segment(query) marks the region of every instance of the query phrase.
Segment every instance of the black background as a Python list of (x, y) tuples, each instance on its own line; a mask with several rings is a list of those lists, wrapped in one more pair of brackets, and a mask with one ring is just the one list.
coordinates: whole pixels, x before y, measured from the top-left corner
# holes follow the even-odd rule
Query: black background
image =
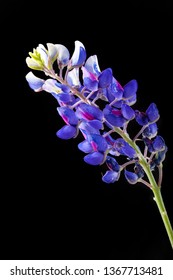
[(173, 153), (172, 142), (172, 106), (171, 102), (172, 90), (172, 27), (172, 11), (169, 4), (161, 1), (155, 4), (150, 1), (107, 1), (103, 3), (91, 1), (82, 1), (69, 4), (64, 1), (47, 1), (47, 3), (14, 1), (8, 3), (2, 12), (4, 19), (1, 25), (1, 50), (1, 68), (2, 72), (1, 81), (1, 110), (2, 114), (1, 155), (1, 194), (0, 198), (1, 222), (1, 242), (0, 259), (7, 259), (172, 259), (172, 252), (167, 235), (160, 216), (150, 191), (141, 184), (129, 185), (122, 176), (117, 183), (108, 185), (101, 181), (102, 168), (88, 165), (83, 161), (84, 154), (76, 148), (80, 140), (76, 139), (64, 141), (56, 137), (56, 131), (62, 127), (63, 123), (56, 111), (57, 103), (48, 93), (34, 93), (28, 86), (24, 76), (30, 71), (26, 66), (25, 59), (30, 51), (40, 43), (46, 45), (47, 42), (64, 44), (72, 54), (74, 47), (74, 41), (79, 40), (85, 45), (88, 56), (97, 54), (101, 70), (111, 67), (117, 80), (123, 85), (132, 79), (136, 79), (139, 85), (138, 94), (138, 103), (133, 107), (145, 111), (151, 102), (155, 102), (159, 109), (161, 117), (159, 121), (159, 134), (163, 136), (168, 147), (168, 152), (164, 163), (163, 196), (170, 219), (173, 223), (173, 187), (172, 164)]

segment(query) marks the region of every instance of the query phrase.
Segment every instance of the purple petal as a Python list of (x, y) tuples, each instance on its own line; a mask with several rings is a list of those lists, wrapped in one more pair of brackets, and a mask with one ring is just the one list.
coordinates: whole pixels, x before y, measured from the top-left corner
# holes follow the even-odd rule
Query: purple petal
[(165, 149), (165, 143), (164, 139), (160, 136), (157, 136), (154, 140), (152, 144), (153, 144), (153, 147), (155, 151), (160, 151)]
[(124, 86), (124, 90), (123, 97), (125, 98), (129, 98), (136, 94), (136, 93), (138, 86), (137, 82), (136, 80), (132, 80), (130, 81)]
[(114, 96), (114, 100), (116, 98), (118, 100), (122, 98), (123, 94), (123, 89), (116, 79), (115, 79), (113, 76), (112, 81), (109, 87), (108, 88), (109, 95), (110, 93)]
[(71, 66), (73, 67), (77, 67), (82, 65), (85, 61), (86, 57), (86, 53), (84, 45), (79, 41), (75, 41), (75, 49), (73, 54), (71, 58)]
[(154, 164), (158, 166), (164, 161), (166, 154), (166, 153), (168, 149), (166, 145), (165, 148), (165, 149), (161, 151), (159, 151), (156, 155), (154, 159)]
[(146, 125), (147, 123), (148, 125), (148, 119), (147, 115), (143, 112), (141, 112), (137, 110), (135, 112), (135, 118), (138, 124), (142, 126)]
[(113, 146), (115, 144), (115, 140), (113, 139), (114, 138), (109, 135), (108, 134), (105, 138), (108, 144), (108, 145)]
[(78, 146), (79, 150), (80, 150), (86, 153), (90, 153), (93, 152), (93, 149), (90, 143), (86, 140), (84, 140), (84, 141), (78, 144)]
[(103, 115), (102, 111), (98, 108), (92, 105), (88, 105), (88, 104), (83, 103), (79, 105), (77, 110), (76, 111), (76, 116), (80, 119), (88, 120), (92, 120), (96, 119), (101, 121), (103, 119)]
[(103, 154), (99, 152), (94, 152), (90, 154), (89, 154), (84, 157), (84, 161), (89, 164), (92, 165), (98, 165), (102, 163), (104, 159), (104, 154)]
[(72, 101), (72, 99), (70, 95), (66, 93), (59, 93), (61, 94), (57, 94), (55, 97), (60, 101), (64, 103), (68, 103)]
[(125, 170), (124, 172), (126, 180), (131, 184), (136, 184), (139, 178), (138, 179), (138, 175), (133, 172), (132, 172)]
[(89, 142), (92, 146), (94, 151), (105, 152), (107, 150), (108, 146), (107, 142), (103, 136), (96, 134), (89, 134), (88, 136), (88, 140)]
[(109, 115), (105, 115), (105, 119), (112, 125), (116, 127), (123, 127), (123, 124), (124, 126), (126, 119), (125, 121), (124, 117), (120, 116), (116, 116), (112, 114), (107, 114)]
[(106, 163), (110, 170), (112, 170), (118, 172), (120, 169), (120, 167), (116, 160), (112, 157), (108, 156), (107, 155), (106, 162)]
[(143, 169), (141, 165), (138, 163), (136, 163), (135, 166), (135, 173), (137, 174), (138, 178), (142, 178), (144, 175), (145, 174)]
[[(121, 105), (125, 103), (123, 103), (124, 101), (123, 100), (120, 100), (116, 101), (113, 105), (113, 107), (121, 109), (120, 108), (123, 106)], [(127, 103), (127, 102), (126, 101), (126, 103)]]
[(153, 141), (151, 139), (147, 138), (143, 138), (143, 140), (145, 144), (148, 148), (148, 150), (150, 153), (154, 152)]
[(152, 138), (156, 136), (158, 129), (157, 124), (155, 123), (151, 123), (153, 124), (148, 125), (145, 129), (142, 134), (144, 136), (142, 137)]
[(96, 128), (91, 125), (92, 123), (92, 121), (83, 121), (79, 124), (79, 128), (80, 130), (83, 134), (85, 138), (86, 138), (88, 134), (100, 134), (100, 133), (99, 129)]
[(67, 107), (58, 107), (57, 110), (59, 114), (67, 124), (73, 125), (77, 125), (78, 123), (78, 119), (75, 114), (73, 110)]
[(156, 122), (159, 118), (159, 112), (155, 103), (151, 103), (146, 111), (146, 113), (150, 122)]
[(44, 80), (37, 77), (31, 72), (30, 72), (26, 75), (26, 79), (31, 89), (32, 89), (36, 92), (42, 91), (43, 90), (42, 86), (43, 86), (45, 82)]
[(125, 99), (125, 103), (129, 105), (130, 106), (134, 105), (136, 103), (137, 99), (137, 94), (134, 94), (133, 96), (126, 100)]
[(76, 127), (74, 127), (70, 125), (66, 125), (64, 126), (59, 130), (57, 131), (56, 135), (60, 138), (66, 140), (71, 138), (75, 136), (76, 136), (77, 131)]
[(121, 110), (123, 117), (127, 119), (128, 120), (130, 120), (134, 118), (135, 117), (135, 113), (133, 109), (128, 105), (126, 104), (122, 104)]
[(98, 88), (98, 83), (97, 79), (93, 73), (88, 72), (86, 68), (84, 67), (82, 67), (83, 76), (84, 86), (88, 89), (92, 91), (96, 91)]
[(117, 151), (121, 154), (126, 156), (130, 158), (134, 158), (136, 156), (136, 152), (135, 151), (124, 139), (120, 138), (119, 137), (116, 141), (115, 139), (115, 142), (114, 146)]
[(107, 171), (103, 177), (102, 176), (102, 181), (109, 184), (110, 183), (115, 183), (113, 182), (118, 181), (120, 174), (119, 172), (111, 171)]
[(99, 77), (99, 88), (105, 88), (109, 86), (111, 84), (112, 80), (112, 69), (110, 68), (108, 68), (103, 71), (102, 72)]
[(101, 121), (97, 120), (92, 120), (89, 122), (90, 126), (91, 126), (96, 129), (98, 130), (103, 129), (103, 123)]

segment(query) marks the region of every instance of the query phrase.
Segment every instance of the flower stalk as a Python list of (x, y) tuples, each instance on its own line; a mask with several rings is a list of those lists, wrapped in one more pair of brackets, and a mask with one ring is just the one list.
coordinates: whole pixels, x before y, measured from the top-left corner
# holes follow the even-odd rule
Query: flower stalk
[[(161, 192), (161, 185), (157, 184), (154, 177), (152, 172), (145, 158), (142, 154), (135, 142), (130, 139), (128, 135), (129, 134), (124, 134), (119, 128), (115, 128), (115, 130), (125, 141), (129, 143), (129, 145), (133, 147), (135, 150), (138, 156), (140, 164), (145, 172), (146, 175), (149, 181), (151, 187), (150, 188), (153, 192), (154, 195), (153, 200), (155, 201), (162, 219), (172, 248), (173, 250), (173, 229), (168, 216), (165, 206)], [(163, 165), (159, 166), (160, 173), (162, 173), (162, 166)]]

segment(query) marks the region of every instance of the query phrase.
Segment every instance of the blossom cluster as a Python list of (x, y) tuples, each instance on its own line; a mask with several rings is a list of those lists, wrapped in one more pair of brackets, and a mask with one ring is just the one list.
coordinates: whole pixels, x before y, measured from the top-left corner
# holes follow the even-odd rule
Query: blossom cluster
[[(64, 126), (57, 131), (56, 135), (60, 138), (65, 140), (76, 137), (80, 132), (83, 137), (83, 141), (78, 144), (78, 148), (84, 153), (84, 161), (91, 165), (105, 165), (107, 169), (103, 175), (102, 180), (107, 183), (113, 183), (119, 179), (121, 172), (124, 172), (125, 177), (129, 183), (134, 184), (139, 181), (143, 181), (145, 171), (140, 163), (140, 157), (141, 153), (153, 172), (156, 167), (160, 168), (167, 152), (167, 147), (163, 138), (158, 133), (158, 129), (157, 122), (159, 118), (159, 112), (155, 103), (151, 103), (144, 113), (131, 107), (136, 103), (138, 86), (137, 81), (134, 79), (122, 86), (113, 75), (112, 69), (108, 68), (101, 71), (98, 62), (97, 54), (87, 57), (85, 46), (79, 41), (75, 41), (75, 47), (72, 56), (64, 45), (48, 43), (46, 48), (41, 44), (29, 54), (30, 56), (26, 58), (26, 63), (30, 69), (43, 71), (47, 79), (41, 79), (31, 72), (26, 75), (26, 79), (32, 89), (36, 92), (44, 91), (48, 92), (56, 99), (58, 104), (57, 111), (64, 121)], [(130, 138), (128, 130), (128, 123), (134, 120), (139, 127), (139, 131), (133, 139)], [(143, 143), (144, 149), (140, 148), (137, 143)], [(121, 163), (120, 157), (125, 160)]]

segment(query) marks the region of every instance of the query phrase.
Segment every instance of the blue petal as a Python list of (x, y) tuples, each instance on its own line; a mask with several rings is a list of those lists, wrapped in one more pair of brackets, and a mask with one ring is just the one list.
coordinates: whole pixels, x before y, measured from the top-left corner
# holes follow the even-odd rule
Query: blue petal
[(151, 123), (153, 124), (148, 125), (145, 129), (142, 134), (144, 136), (142, 137), (152, 138), (156, 136), (158, 129), (157, 124), (155, 123)]
[(136, 163), (135, 166), (135, 173), (137, 174), (138, 178), (142, 178), (144, 175), (144, 171), (140, 164), (138, 163)]
[(56, 134), (59, 138), (64, 139), (66, 140), (74, 137), (75, 136), (76, 136), (77, 131), (76, 127), (74, 127), (70, 125), (66, 125), (62, 127)]
[(115, 183), (113, 182), (118, 181), (120, 175), (119, 172), (111, 171), (107, 171), (103, 177), (102, 176), (102, 181), (109, 184), (110, 183)]
[(110, 68), (108, 68), (103, 71), (102, 72), (99, 77), (99, 88), (104, 88), (108, 87), (111, 83), (112, 79), (112, 69)]
[(79, 41), (75, 41), (75, 49), (73, 54), (71, 58), (71, 66), (73, 67), (77, 67), (82, 65), (85, 61), (86, 57), (86, 53), (84, 45)]
[(45, 82), (44, 80), (37, 77), (31, 72), (30, 72), (26, 75), (26, 79), (29, 84), (30, 88), (37, 92), (44, 90), (42, 88), (42, 86), (43, 86)]
[(122, 100), (118, 100), (120, 101), (116, 101), (113, 105), (113, 107), (118, 108), (120, 109), (122, 106), (123, 103), (124, 105), (124, 101)]
[(86, 153), (90, 153), (93, 152), (93, 149), (90, 143), (86, 140), (84, 140), (84, 141), (78, 144), (78, 146), (79, 150), (80, 150)]
[(121, 110), (123, 117), (127, 119), (128, 120), (130, 120), (134, 118), (135, 117), (135, 113), (133, 109), (128, 105), (126, 104), (122, 104)]
[(98, 130), (103, 129), (103, 123), (101, 121), (97, 120), (92, 120), (89, 122), (90, 126), (91, 126), (96, 129)]
[(85, 138), (90, 134), (100, 134), (100, 133), (99, 129), (93, 127), (93, 126), (89, 123), (93, 121), (91, 121), (87, 122), (89, 121), (83, 121), (78, 125), (80, 126), (78, 126), (80, 130), (83, 134), (85, 137)]
[(146, 113), (150, 122), (156, 122), (159, 118), (159, 112), (155, 103), (152, 103), (152, 105), (151, 103), (146, 111)]
[(125, 170), (124, 172), (126, 180), (131, 184), (133, 184), (137, 183), (138, 179), (139, 179), (137, 174), (136, 174), (133, 172), (132, 172)]
[(106, 163), (110, 170), (112, 170), (118, 172), (120, 169), (120, 167), (116, 160), (112, 157), (108, 156), (107, 155), (106, 162)]
[(166, 153), (168, 149), (166, 145), (165, 148), (165, 149), (161, 151), (160, 150), (157, 154), (156, 152), (156, 155), (154, 159), (154, 164), (158, 166), (164, 161), (166, 154)]
[(148, 119), (147, 115), (143, 112), (141, 112), (137, 110), (135, 112), (135, 118), (138, 124), (142, 126), (146, 125), (147, 123), (148, 125)]
[(132, 80), (130, 81), (124, 86), (124, 90), (123, 97), (125, 98), (129, 98), (136, 94), (136, 93), (138, 86), (137, 82), (136, 80)]
[(148, 148), (148, 150), (150, 153), (154, 152), (154, 149), (152, 140), (146, 137), (147, 138), (143, 138), (143, 140), (145, 144)]
[(103, 136), (96, 134), (89, 134), (88, 136), (88, 140), (91, 144), (94, 150), (94, 151), (105, 152), (107, 150), (108, 146), (107, 142)]
[(114, 138), (109, 135), (108, 134), (105, 138), (108, 144), (108, 145), (113, 146), (115, 144), (115, 140), (113, 139)]
[(83, 76), (84, 86), (88, 89), (92, 91), (96, 91), (98, 88), (98, 82), (94, 74), (93, 74), (89, 72), (88, 71), (85, 67), (82, 67)]
[(104, 154), (103, 154), (99, 152), (94, 152), (90, 154), (89, 154), (84, 157), (84, 161), (89, 164), (92, 165), (99, 165), (103, 162), (104, 158)]
[(87, 120), (89, 120), (87, 121), (96, 119), (101, 121), (103, 119), (103, 115), (102, 111), (98, 108), (92, 105), (88, 105), (88, 104), (83, 103), (79, 105), (76, 111), (76, 114), (79, 119)]
[(95, 74), (97, 76), (99, 75), (101, 71), (100, 70), (98, 63), (98, 60), (96, 55), (92, 55), (94, 56), (91, 56), (86, 60), (85, 67), (89, 72)]
[(58, 100), (64, 103), (70, 103), (68, 102), (72, 101), (72, 99), (70, 95), (66, 93), (59, 93), (61, 94), (57, 94), (56, 97)]
[(125, 103), (129, 105), (130, 106), (134, 105), (136, 103), (137, 99), (137, 95), (135, 93), (133, 96), (126, 100), (125, 99)]
[(125, 121), (124, 117), (120, 116), (116, 116), (112, 114), (107, 114), (109, 115), (105, 115), (105, 119), (112, 125), (116, 127), (123, 127), (123, 124), (124, 126), (126, 119)]
[(153, 147), (155, 151), (160, 151), (165, 149), (165, 143), (164, 139), (160, 136), (157, 136), (154, 140), (152, 144), (153, 144)]
[(98, 88), (98, 82), (95, 80), (91, 80), (91, 79), (87, 77), (88, 78), (84, 78), (83, 82), (84, 80), (84, 86), (88, 89), (92, 91), (96, 91)]
[(78, 119), (75, 114), (73, 110), (67, 107), (58, 107), (57, 110), (60, 115), (67, 124), (73, 125), (77, 125), (78, 123)]
[(115, 98), (119, 100), (120, 99), (122, 98), (123, 94), (123, 89), (116, 79), (115, 79), (113, 76), (112, 81), (109, 87), (108, 88), (108, 92), (112, 94), (114, 96), (114, 100)]
[(109, 102), (110, 104), (114, 99), (115, 101), (115, 98), (113, 94), (112, 94), (110, 89), (108, 88), (109, 89), (105, 89), (105, 95)]
[(124, 139), (120, 138), (119, 138), (115, 140), (115, 142), (114, 146), (117, 151), (121, 154), (126, 156), (130, 158), (134, 158), (136, 156), (136, 152), (135, 151)]

